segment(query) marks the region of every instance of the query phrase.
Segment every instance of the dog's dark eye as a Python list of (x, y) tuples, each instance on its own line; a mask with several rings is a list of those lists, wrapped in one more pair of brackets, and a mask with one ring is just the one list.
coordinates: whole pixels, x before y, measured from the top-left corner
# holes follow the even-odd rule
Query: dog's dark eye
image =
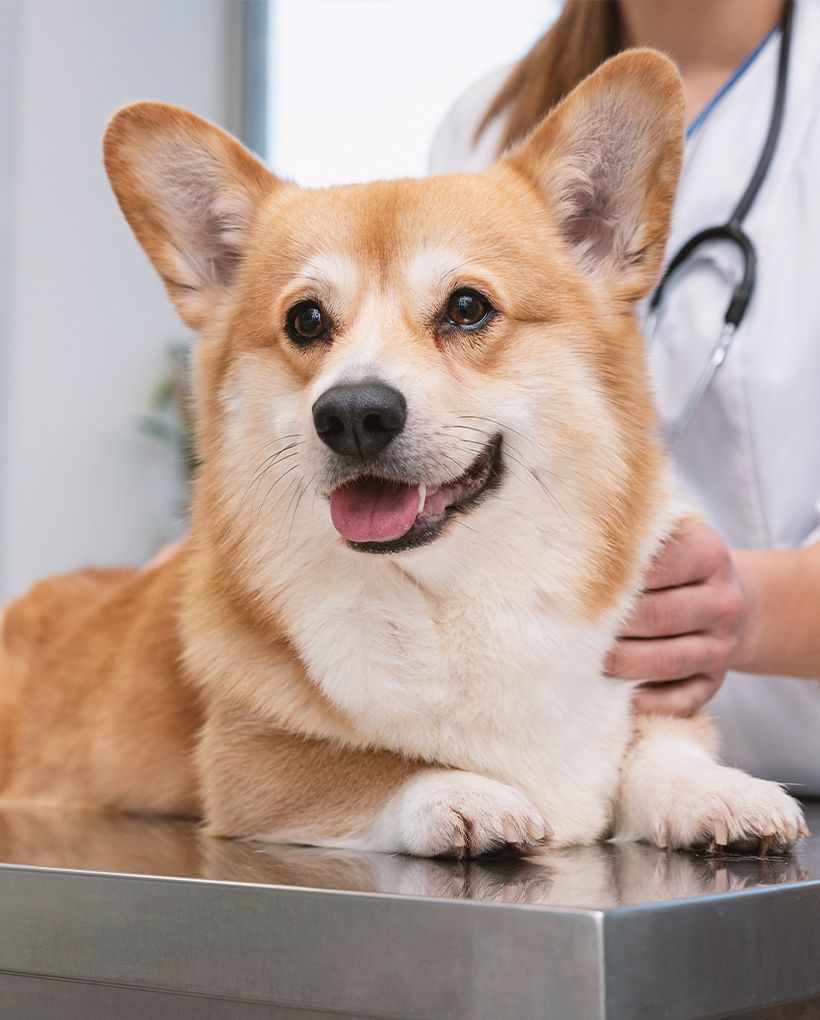
[(286, 330), (291, 339), (298, 344), (305, 344), (325, 338), (327, 331), (327, 325), (325, 316), (320, 306), (312, 301), (305, 301), (296, 305), (287, 313)]
[(450, 296), (447, 307), (447, 319), (449, 324), (464, 328), (476, 327), (487, 321), (492, 310), (489, 302), (476, 291), (465, 289), (456, 291)]

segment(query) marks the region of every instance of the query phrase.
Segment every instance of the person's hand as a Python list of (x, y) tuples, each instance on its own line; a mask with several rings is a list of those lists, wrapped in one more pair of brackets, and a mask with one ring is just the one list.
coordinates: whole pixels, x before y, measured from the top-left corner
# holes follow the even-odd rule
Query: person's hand
[(176, 542), (168, 544), (162, 547), (142, 569), (145, 572), (153, 570), (171, 560), (180, 548), (182, 544), (183, 540), (179, 540)]
[(635, 692), (634, 705), (639, 712), (689, 716), (699, 709), (718, 691), (741, 639), (746, 618), (746, 600), (728, 549), (716, 531), (701, 522), (690, 522), (663, 547), (650, 568), (644, 590), (608, 658), (606, 668), (611, 676), (645, 681)]

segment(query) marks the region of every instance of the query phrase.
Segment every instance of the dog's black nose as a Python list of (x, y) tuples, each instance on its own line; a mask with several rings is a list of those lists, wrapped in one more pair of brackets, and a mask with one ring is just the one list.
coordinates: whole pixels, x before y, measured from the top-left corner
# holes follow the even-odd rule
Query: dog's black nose
[(312, 408), (315, 429), (322, 441), (339, 454), (362, 457), (373, 456), (387, 446), (404, 428), (407, 412), (406, 400), (400, 392), (383, 383), (370, 381), (354, 384), (334, 386), (317, 399)]

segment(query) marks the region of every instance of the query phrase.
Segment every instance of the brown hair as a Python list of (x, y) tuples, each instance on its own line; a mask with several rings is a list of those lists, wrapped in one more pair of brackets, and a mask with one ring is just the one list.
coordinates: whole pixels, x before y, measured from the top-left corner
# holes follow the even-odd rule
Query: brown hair
[(506, 122), (500, 149), (504, 149), (523, 136), (566, 94), (601, 63), (621, 50), (621, 26), (616, 0), (565, 0), (561, 15), (525, 56), (515, 65), (481, 121), (475, 135), (476, 140), (496, 116), (505, 115)]

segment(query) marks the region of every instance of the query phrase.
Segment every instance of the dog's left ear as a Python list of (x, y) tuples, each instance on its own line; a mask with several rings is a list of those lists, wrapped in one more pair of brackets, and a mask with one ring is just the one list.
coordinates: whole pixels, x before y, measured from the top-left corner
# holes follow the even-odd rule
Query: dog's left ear
[(122, 211), (165, 284), (171, 298), (183, 320), (196, 330), (202, 327), (232, 285), (246, 248), (247, 234), (266, 195), (283, 185), (241, 144), (216, 126), (182, 109), (157, 102), (141, 102), (125, 107), (114, 115), (105, 134), (104, 152), (106, 170)]
[(559, 228), (585, 274), (607, 277), (607, 283), (623, 300), (634, 301), (647, 293), (659, 275), (682, 159), (684, 124), (683, 88), (678, 72), (669, 60), (653, 50), (631, 50), (610, 59), (575, 88), (520, 145), (507, 154), (504, 160), (533, 181), (543, 194), (558, 221)]

